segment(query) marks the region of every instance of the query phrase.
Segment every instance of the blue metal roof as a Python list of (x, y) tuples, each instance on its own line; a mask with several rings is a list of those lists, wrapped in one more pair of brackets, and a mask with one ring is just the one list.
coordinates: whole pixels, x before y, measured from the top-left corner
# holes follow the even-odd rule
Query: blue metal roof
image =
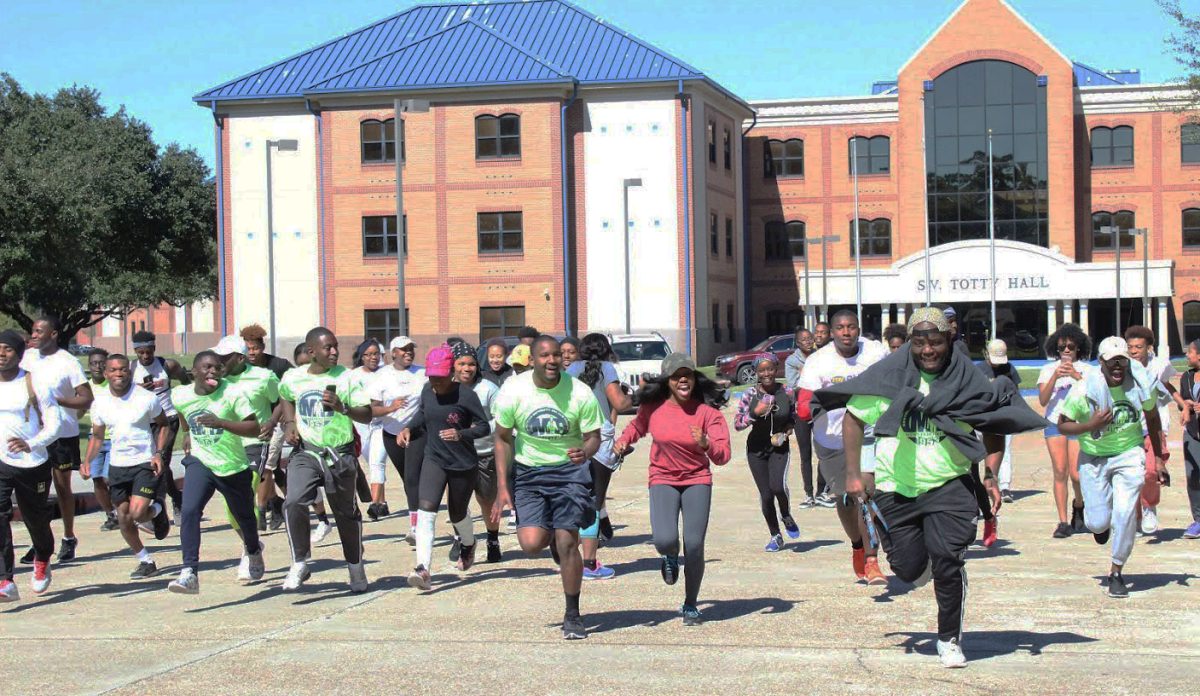
[(200, 102), (248, 99), (294, 98), (320, 93), (500, 84), (504, 85), (576, 80), (582, 84), (594, 84), (707, 78), (697, 69), (564, 0), (528, 0), (487, 3), (420, 5), (194, 96)]
[(1133, 84), (1140, 84), (1140, 70), (1117, 70), (1103, 71), (1077, 61), (1072, 64), (1078, 86), (1087, 86)]

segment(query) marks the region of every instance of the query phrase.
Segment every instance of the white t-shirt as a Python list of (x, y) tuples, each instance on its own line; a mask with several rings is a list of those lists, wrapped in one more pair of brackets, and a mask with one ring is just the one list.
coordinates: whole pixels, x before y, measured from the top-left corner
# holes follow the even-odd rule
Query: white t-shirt
[[(860, 338), (858, 344), (858, 351), (854, 357), (846, 358), (841, 355), (832, 341), (809, 356), (803, 367), (798, 384), (799, 389), (813, 391), (846, 381), (862, 373), (869, 367), (887, 356), (887, 349), (881, 343)], [(826, 449), (843, 450), (842, 423), (845, 408), (823, 412), (813, 423), (813, 440)]]
[(109, 388), (98, 389), (91, 410), (92, 424), (104, 425), (111, 442), (109, 464), (113, 467), (130, 467), (149, 463), (155, 451), (151, 427), (152, 421), (164, 411), (155, 394), (132, 383), (127, 393), (120, 397), (115, 396)]
[(406, 398), (405, 405), (400, 409), (380, 419), (386, 433), (397, 434), (406, 427), (419, 408), (421, 391), (427, 380), (424, 371), (397, 370), (390, 364), (377, 370), (367, 392), (371, 399), (379, 401), (385, 406), (390, 406), (397, 399)]
[(170, 395), (171, 387), (171, 378), (165, 368), (165, 360), (156, 355), (150, 366), (145, 366), (136, 357), (131, 366), (133, 383), (140, 389), (147, 391), (145, 387), (140, 386), (145, 382), (147, 376), (150, 377), (153, 393), (159, 402), (163, 412), (168, 418), (175, 417), (177, 413), (171, 401)]
[[(58, 429), (61, 425), (61, 415), (64, 410), (56, 406), (47, 385), (37, 378), (33, 377), (33, 388), (39, 408), (35, 410), (30, 403), (29, 386), (26, 382), (26, 370), (20, 369), (15, 378), (7, 382), (0, 382), (0, 461), (15, 468), (29, 469), (39, 466), (47, 460), (46, 446), (59, 437)], [(30, 446), (30, 452), (13, 453), (9, 451), (8, 440), (13, 438), (22, 439)], [(40, 408), (42, 418), (37, 414)]]
[(47, 386), (55, 402), (53, 407), (59, 409), (61, 421), (58, 437), (73, 437), (79, 435), (79, 412), (75, 409), (65, 408), (57, 406), (58, 399), (75, 397), (75, 388), (89, 382), (77, 358), (66, 351), (60, 349), (49, 355), (42, 355), (38, 349), (25, 350), (20, 367), (34, 374), (38, 382)]
[[(1059, 418), (1062, 403), (1074, 385), (1078, 381), (1071, 377), (1064, 376), (1059, 378), (1055, 384), (1045, 408), (1045, 416), (1050, 423), (1057, 425)], [(1050, 380), (1062, 361), (1055, 360), (1046, 364), (1040, 371), (1037, 382), (1039, 388)], [(1091, 365), (1076, 360), (1073, 364), (1075, 368), (1082, 376), (1086, 377), (1088, 370), (1093, 369)]]
[(482, 457), (493, 454), (494, 450), (494, 440), (495, 420), (491, 413), (491, 408), (500, 388), (492, 382), (486, 379), (481, 379), (474, 385), (473, 389), (489, 419), (489, 434), (475, 440), (476, 454)]
[[(355, 380), (359, 385), (360, 389), (371, 398), (370, 396), (373, 392), (373, 385), (376, 378), (380, 371), (385, 368), (381, 367), (373, 372), (369, 372), (365, 368), (360, 366), (351, 370), (351, 379)], [(374, 418), (369, 425), (373, 428), (378, 428), (383, 419), (381, 418)], [(363, 425), (356, 422), (356, 427)]]
[[(1176, 377), (1178, 372), (1165, 357), (1152, 356), (1145, 368), (1155, 380), (1155, 393), (1157, 400), (1162, 432), (1166, 434), (1168, 432), (1171, 419), (1171, 407), (1173, 403), (1173, 399), (1163, 384)], [(1143, 428), (1144, 434), (1148, 434), (1148, 430), (1143, 417)]]

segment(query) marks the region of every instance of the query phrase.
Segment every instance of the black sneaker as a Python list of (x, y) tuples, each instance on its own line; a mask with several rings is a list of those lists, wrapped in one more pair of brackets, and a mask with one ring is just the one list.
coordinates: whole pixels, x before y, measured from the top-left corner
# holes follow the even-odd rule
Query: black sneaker
[(580, 616), (576, 615), (575, 616), (565, 615), (562, 625), (562, 630), (563, 638), (567, 640), (578, 640), (587, 638), (587, 633)]
[(272, 508), (270, 518), (268, 521), (268, 527), (271, 531), (275, 531), (284, 526), (284, 516), (282, 511), (273, 509)]
[(383, 502), (378, 504), (378, 513), (380, 517), (387, 517), (391, 515), (390, 510), (387, 503)]
[(22, 564), (28, 565), (33, 563), (35, 556), (35, 549), (31, 546), (23, 556), (18, 560)]
[(135, 580), (148, 578), (156, 576), (159, 572), (157, 565), (152, 561), (148, 562), (144, 561), (139, 563), (137, 567), (131, 572), (129, 578)]
[(77, 539), (64, 537), (61, 541), (61, 545), (57, 555), (57, 561), (61, 563), (70, 561), (74, 559), (76, 555), (76, 548), (78, 543)]
[(1013, 504), (1014, 500), (1011, 490), (1005, 489), (1001, 491), (1001, 499), (1004, 504)]
[(461, 540), (458, 536), (454, 536), (452, 544), (449, 550), (449, 560), (452, 562), (457, 562), (461, 556), (463, 548)]
[(673, 585), (677, 582), (679, 566), (678, 556), (671, 556), (663, 555), (661, 563), (661, 575), (665, 584), (669, 585)]
[(1093, 533), (1094, 539), (1098, 545), (1104, 545), (1108, 543), (1110, 536), (1111, 529), (1107, 529), (1100, 533)]
[(487, 550), (486, 563), (499, 563), (502, 559), (502, 553), (500, 545), (498, 541), (489, 540), (487, 543)]
[(1120, 573), (1110, 574), (1108, 581), (1107, 593), (1109, 597), (1116, 598), (1127, 598), (1129, 594), (1128, 589)]
[(101, 525), (100, 530), (104, 532), (119, 530), (119, 522), (115, 514), (110, 513), (106, 515), (106, 521)]
[(367, 509), (367, 513), (371, 521), (378, 521), (379, 517), (378, 507), (378, 503), (371, 503)]
[(1072, 526), (1067, 523), (1059, 523), (1056, 527), (1053, 533), (1053, 538), (1059, 538), (1057, 539), (1067, 538), (1072, 535), (1073, 531)]
[(599, 523), (599, 534), (601, 539), (605, 542), (610, 542), (614, 536), (614, 531), (610, 519), (607, 517), (601, 517)]
[(1073, 507), (1070, 524), (1073, 532), (1078, 533), (1082, 533), (1088, 531), (1084, 520), (1083, 506)]
[(258, 532), (265, 532), (267, 529), (267, 516), (268, 512), (266, 507), (258, 507), (256, 511), (256, 524)]
[(165, 508), (165, 506), (160, 505), (160, 512), (152, 518), (153, 529), (155, 538), (159, 540), (165, 539), (168, 535), (171, 527), (171, 523)]
[(828, 508), (832, 508), (836, 506), (836, 499), (827, 492), (823, 492), (818, 496), (816, 497), (815, 501), (818, 506)]

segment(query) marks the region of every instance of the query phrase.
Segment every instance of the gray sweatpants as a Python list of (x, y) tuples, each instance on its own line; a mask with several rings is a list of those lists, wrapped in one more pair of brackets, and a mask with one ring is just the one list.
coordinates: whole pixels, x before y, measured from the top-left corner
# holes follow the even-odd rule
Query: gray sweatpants
[(653, 542), (658, 552), (664, 556), (678, 557), (680, 549), (679, 520), (681, 512), (683, 519), (683, 541), (685, 560), (685, 603), (695, 607), (705, 568), (704, 548), (711, 503), (711, 484), (696, 484), (685, 486), (657, 484), (649, 486), (650, 513)]
[(1200, 441), (1193, 438), (1185, 432), (1183, 440), (1184, 444), (1184, 453), (1186, 488), (1193, 522), (1200, 523)]
[(324, 487), (327, 504), (335, 519), (345, 559), (349, 563), (359, 563), (362, 558), (362, 527), (361, 516), (356, 497), (356, 482), (360, 471), (354, 454), (340, 453), (336, 459), (303, 450), (294, 452), (287, 466), (287, 492), (284, 502), (285, 520), (294, 563), (309, 560), (311, 551), (309, 508), (316, 500), (318, 490)]
[(1101, 533), (1111, 528), (1111, 560), (1114, 565), (1123, 566), (1131, 553), (1136, 531), (1138, 502), (1145, 475), (1145, 451), (1140, 445), (1120, 454), (1108, 456), (1089, 455), (1081, 451), (1079, 455), (1079, 467), (1080, 485), (1084, 500), (1084, 517), (1086, 526), (1094, 533)]

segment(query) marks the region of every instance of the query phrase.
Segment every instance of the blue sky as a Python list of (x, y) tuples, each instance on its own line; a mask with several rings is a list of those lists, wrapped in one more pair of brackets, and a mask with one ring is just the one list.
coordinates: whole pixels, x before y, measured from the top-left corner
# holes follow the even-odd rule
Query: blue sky
[[(316, 0), (88, 0), (4, 0), (0, 70), (13, 74), (27, 90), (46, 92), (74, 83), (97, 87), (110, 107), (122, 105), (152, 126), (158, 143), (174, 141), (196, 148), (211, 164), (214, 154), (212, 116), (189, 101), (195, 93), (414, 5), (412, 1)], [(866, 94), (872, 81), (888, 79), (959, 4), (959, 0), (842, 0), (836, 4), (811, 0), (575, 0), (582, 7), (694, 65), (745, 99)], [(1011, 4), (1068, 57), (1103, 69), (1142, 68), (1144, 81), (1170, 81), (1181, 72), (1164, 48), (1172, 26), (1152, 0), (1010, 0)], [(1200, 12), (1200, 0), (1185, 0), (1185, 8)]]

